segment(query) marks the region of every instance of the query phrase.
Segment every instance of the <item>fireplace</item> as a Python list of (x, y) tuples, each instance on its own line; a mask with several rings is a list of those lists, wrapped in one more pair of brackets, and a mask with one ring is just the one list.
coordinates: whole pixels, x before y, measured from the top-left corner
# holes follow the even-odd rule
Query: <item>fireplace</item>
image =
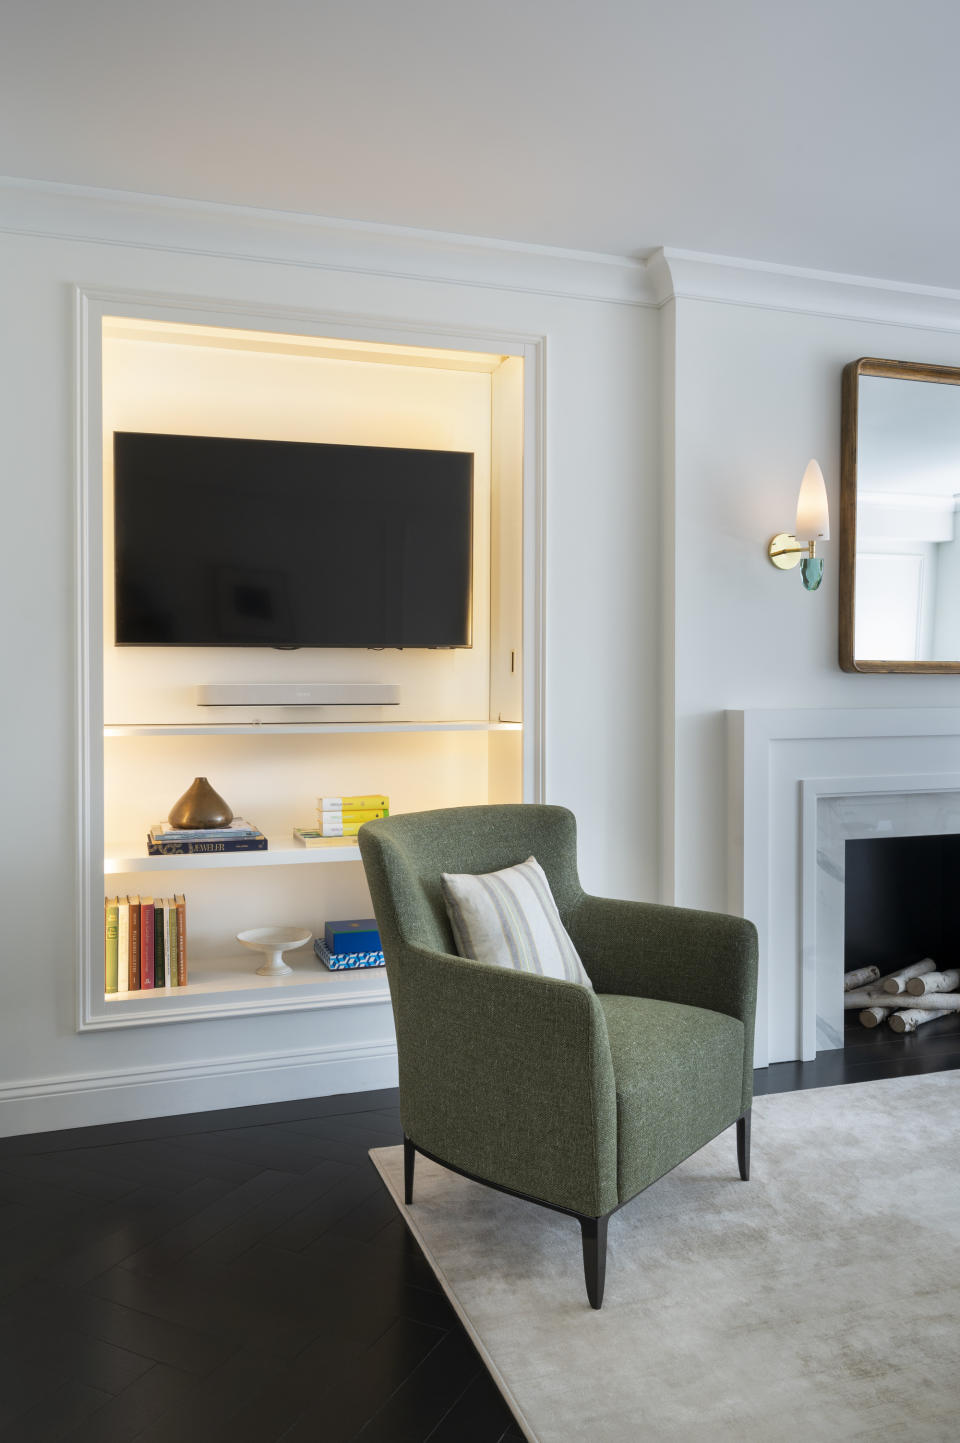
[[(960, 952), (960, 834), (853, 839), (845, 842), (844, 891), (844, 967), (847, 973), (874, 966), (882, 976), (905, 967), (935, 963), (939, 973), (956, 969)], [(914, 1017), (910, 1026), (927, 1039), (960, 1028), (960, 1015), (954, 1013), (943, 1019), (924, 1013), (924, 1022)], [(845, 1011), (844, 1046), (860, 1045), (860, 1026), (875, 1027), (877, 1015), (866, 1011), (862, 1024), (860, 1008)], [(889, 1005), (912, 1007), (909, 993), (888, 998)], [(899, 1033), (905, 1019), (895, 1019), (893, 1027)]]
[[(728, 910), (752, 918), (761, 937), (756, 1040), (756, 1065), (813, 1058), (818, 1051), (844, 1047), (843, 974), (859, 963), (863, 949), (880, 948), (904, 961), (918, 949), (946, 967), (960, 958), (957, 910), (950, 875), (960, 875), (960, 709), (935, 707), (922, 709), (807, 709), (728, 712)], [(920, 844), (917, 863), (905, 861), (908, 852), (882, 851), (880, 882), (861, 882), (868, 850), (848, 852), (848, 844), (865, 842), (882, 847), (901, 841)], [(856, 885), (872, 888), (866, 904), (856, 904), (857, 922), (849, 937), (854, 961), (846, 953), (848, 865)], [(943, 921), (921, 918), (919, 935), (910, 940), (903, 930), (938, 890), (946, 897)], [(889, 923), (896, 873), (914, 879), (904, 900), (907, 922)], [(926, 1025), (929, 1032), (952, 1024), (946, 1019)], [(924, 1028), (904, 1040), (921, 1042)]]
[(960, 953), (960, 835), (952, 835), (848, 840), (845, 847), (844, 968), (848, 971), (875, 964), (883, 974), (926, 957), (933, 958), (941, 968), (955, 966)]

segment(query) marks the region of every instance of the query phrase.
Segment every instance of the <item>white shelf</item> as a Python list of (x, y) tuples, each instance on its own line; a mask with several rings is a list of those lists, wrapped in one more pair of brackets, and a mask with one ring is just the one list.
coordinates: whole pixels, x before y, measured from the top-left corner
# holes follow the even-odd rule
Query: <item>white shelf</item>
[(289, 975), (277, 978), (260, 977), (256, 972), (258, 957), (240, 958), (232, 957), (191, 964), (191, 981), (184, 987), (106, 994), (104, 1014), (88, 1025), (110, 1027), (204, 1019), (216, 1016), (298, 1010), (390, 1002), (385, 968), (329, 970), (322, 966), (309, 945), (302, 950), (303, 961), (293, 952), (285, 958), (293, 970)]
[(232, 735), (286, 735), (309, 734), (468, 732), (520, 732), (523, 728), (520, 722), (462, 721), (436, 722), (363, 722), (332, 721), (328, 722), (217, 722), (192, 724), (170, 723), (142, 724), (104, 724), (103, 733), (105, 738), (141, 736)]
[(156, 856), (146, 855), (135, 842), (113, 848), (104, 859), (104, 874), (160, 871), (201, 870), (214, 868), (257, 867), (338, 862), (357, 862), (361, 861), (358, 843), (353, 839), (328, 839), (320, 846), (308, 847), (286, 840), (275, 843), (268, 839), (269, 847), (264, 851), (187, 854)]

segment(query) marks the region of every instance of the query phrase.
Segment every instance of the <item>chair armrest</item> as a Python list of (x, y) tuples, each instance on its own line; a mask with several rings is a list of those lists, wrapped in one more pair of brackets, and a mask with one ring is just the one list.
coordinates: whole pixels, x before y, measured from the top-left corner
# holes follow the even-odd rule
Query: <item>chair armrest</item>
[(405, 1132), (417, 1145), (467, 1172), (544, 1201), (595, 1217), (617, 1204), (615, 1083), (604, 1014), (593, 993), (581, 985), (514, 971), (403, 943), (389, 959), (400, 1060), (401, 1115)]
[(741, 1019), (745, 1030), (744, 1109), (749, 1106), (752, 1090), (753, 1044), (757, 986), (758, 944), (756, 928), (750, 921), (730, 915), (647, 903), (614, 900), (586, 895), (568, 920), (568, 929), (597, 991), (647, 997), (705, 1008)]

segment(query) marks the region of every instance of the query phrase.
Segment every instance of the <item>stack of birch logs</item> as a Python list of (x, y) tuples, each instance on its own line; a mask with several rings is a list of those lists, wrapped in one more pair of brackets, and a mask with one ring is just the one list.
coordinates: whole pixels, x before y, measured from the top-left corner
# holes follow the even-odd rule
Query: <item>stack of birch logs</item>
[(846, 973), (844, 977), (844, 1009), (859, 1009), (859, 1019), (863, 1026), (873, 1028), (886, 1019), (891, 1029), (899, 1033), (914, 1032), (919, 1026), (936, 1018), (960, 1013), (960, 969), (939, 971), (934, 960), (927, 958), (883, 976), (875, 965)]

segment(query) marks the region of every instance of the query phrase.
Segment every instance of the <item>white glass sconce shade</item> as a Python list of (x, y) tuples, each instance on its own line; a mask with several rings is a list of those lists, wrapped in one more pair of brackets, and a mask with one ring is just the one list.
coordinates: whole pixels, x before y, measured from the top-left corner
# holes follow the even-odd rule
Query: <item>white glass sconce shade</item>
[(821, 468), (816, 460), (811, 459), (804, 472), (798, 498), (795, 535), (800, 544), (829, 539), (829, 513), (826, 486)]

